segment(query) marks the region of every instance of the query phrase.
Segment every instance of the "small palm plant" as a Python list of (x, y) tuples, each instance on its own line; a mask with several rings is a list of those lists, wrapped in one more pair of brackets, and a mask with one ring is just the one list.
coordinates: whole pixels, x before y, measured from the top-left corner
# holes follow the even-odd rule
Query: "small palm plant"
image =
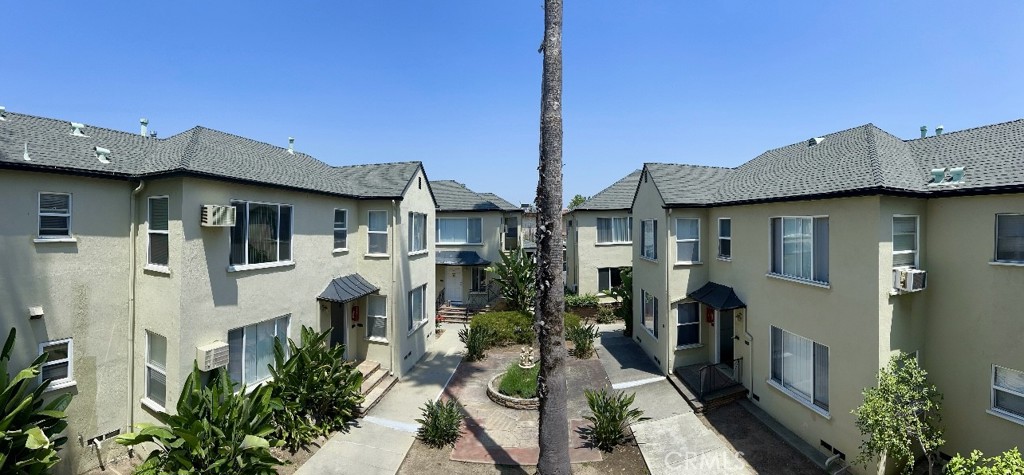
[(611, 451), (614, 447), (627, 441), (626, 430), (630, 424), (646, 419), (643, 415), (643, 411), (632, 407), (635, 397), (635, 393), (627, 395), (623, 392), (610, 394), (603, 387), (600, 391), (584, 390), (588, 405), (593, 415), (583, 417), (592, 423), (588, 436), (594, 445), (603, 451)]
[(454, 444), (461, 436), (461, 425), (464, 418), (461, 407), (455, 399), (449, 399), (442, 401), (429, 401), (421, 408), (422, 418), (415, 421), (421, 425), (416, 436), (431, 447), (440, 448)]
[(568, 340), (573, 342), (574, 346), (571, 354), (579, 359), (587, 359), (594, 354), (594, 341), (600, 334), (595, 325), (591, 324), (584, 326), (581, 323), (576, 325), (570, 326), (566, 329), (566, 335)]
[(33, 389), (46, 357), (45, 353), (37, 358), (26, 368), (12, 375), (8, 373), (8, 366), (15, 341), (16, 331), (12, 328), (0, 354), (0, 408), (4, 408), (0, 421), (0, 474), (28, 474), (47, 473), (60, 460), (56, 453), (66, 441), (67, 437), (57, 437), (67, 426), (65, 411), (73, 396), (65, 393), (47, 403), (43, 395), (50, 383), (47, 379)]
[(534, 306), (536, 281), (536, 265), (532, 258), (522, 248), (501, 254), (501, 260), (485, 270), (494, 275), (493, 279), (500, 284), (501, 292), (509, 308), (518, 311), (527, 311)]

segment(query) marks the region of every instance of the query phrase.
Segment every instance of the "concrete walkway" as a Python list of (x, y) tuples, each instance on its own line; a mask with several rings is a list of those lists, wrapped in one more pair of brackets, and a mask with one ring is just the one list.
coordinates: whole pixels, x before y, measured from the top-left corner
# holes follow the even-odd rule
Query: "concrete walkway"
[(426, 401), (437, 399), (460, 363), (464, 346), (458, 339), (458, 331), (463, 326), (452, 324), (442, 324), (445, 331), (428, 349), (425, 355), (411, 372), (394, 386), (375, 407), (348, 432), (334, 435), (304, 464), (296, 470), (295, 475), (309, 475), (358, 474), (362, 475), (395, 474), (413, 443), (418, 425), (414, 420), (421, 416), (420, 409)]
[(614, 389), (635, 394), (634, 405), (644, 411), (644, 416), (656, 420), (691, 412), (690, 408), (654, 363), (631, 338), (623, 336), (624, 324), (599, 324), (600, 336), (595, 349)]

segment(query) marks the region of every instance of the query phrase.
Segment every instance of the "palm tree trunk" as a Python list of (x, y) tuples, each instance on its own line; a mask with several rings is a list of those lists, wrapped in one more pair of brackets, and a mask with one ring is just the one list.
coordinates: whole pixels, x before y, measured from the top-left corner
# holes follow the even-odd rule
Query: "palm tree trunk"
[(545, 28), (542, 48), (543, 60), (539, 181), (537, 191), (538, 220), (537, 231), (537, 285), (536, 322), (540, 351), (540, 368), (538, 382), (540, 408), (539, 431), (540, 456), (538, 463), (538, 473), (546, 475), (570, 475), (570, 466), (568, 440), (567, 393), (565, 364), (567, 356), (564, 337), (564, 309), (563, 246), (561, 217), (562, 203), (562, 128), (561, 105), (562, 72), (561, 43), (562, 0), (545, 0)]

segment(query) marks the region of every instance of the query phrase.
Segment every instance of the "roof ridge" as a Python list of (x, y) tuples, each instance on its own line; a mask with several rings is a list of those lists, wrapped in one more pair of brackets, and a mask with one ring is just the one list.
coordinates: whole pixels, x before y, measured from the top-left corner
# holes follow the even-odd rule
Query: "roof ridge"
[[(681, 166), (700, 168), (720, 169), (727, 170), (734, 170), (736, 167), (729, 167), (709, 165), (697, 164), (676, 163), (660, 162), (644, 162), (643, 165), (658, 165)], [(641, 169), (636, 171), (642, 171)]]
[(993, 124), (989, 124), (978, 126), (968, 128), (949, 132), (945, 132), (941, 135), (935, 135), (923, 137), (919, 137), (908, 139), (901, 139), (902, 141), (907, 142), (924, 141), (922, 140), (933, 139), (938, 137), (942, 137), (988, 128), (1002, 126), (1018, 122), (1024, 122), (1024, 118), (1019, 118)]
[(382, 162), (376, 163), (355, 164), (349, 165), (334, 165), (326, 164), (334, 169), (338, 170), (352, 168), (369, 167), (373, 167), (391, 165), (403, 165), (407, 164), (412, 165), (421, 165), (423, 162), (414, 160), (412, 161)]
[(179, 163), (179, 167), (183, 170), (187, 170), (191, 166), (192, 156), (195, 152), (198, 146), (200, 132), (203, 127), (196, 126), (181, 133), (191, 133), (182, 151)]
[[(283, 147), (263, 141), (243, 136), (230, 132), (228, 132), (200, 125), (196, 125), (191, 129), (199, 129), (226, 135), (247, 141), (275, 148), (287, 153), (290, 149)], [(330, 165), (306, 153), (295, 150), (292, 150), (294, 156), (304, 156), (328, 166)]]
[(635, 169), (623, 177), (604, 188), (587, 199), (575, 208), (580, 208), (584, 206), (590, 202), (604, 193), (609, 191), (617, 185), (627, 179), (631, 176), (638, 173), (642, 173), (642, 169)]
[(873, 128), (877, 129), (873, 124), (869, 123), (861, 126), (864, 133), (868, 148), (869, 155), (872, 165), (873, 184), (880, 187), (883, 183), (883, 174), (881, 168), (881, 160), (879, 156), (878, 148)]

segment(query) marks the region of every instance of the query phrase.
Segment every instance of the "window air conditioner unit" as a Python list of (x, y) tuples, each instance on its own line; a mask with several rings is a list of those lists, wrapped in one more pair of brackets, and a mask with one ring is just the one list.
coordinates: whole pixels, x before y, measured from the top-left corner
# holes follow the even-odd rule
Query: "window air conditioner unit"
[(927, 274), (924, 270), (909, 268), (893, 268), (893, 288), (900, 293), (914, 292), (922, 290), (926, 288), (926, 280)]
[(230, 227), (235, 225), (235, 209), (233, 206), (213, 205), (202, 205), (201, 214), (201, 225), (207, 227)]
[(196, 359), (198, 366), (201, 371), (210, 371), (217, 368), (227, 366), (229, 362), (229, 347), (227, 343), (218, 341), (206, 345), (197, 347)]

